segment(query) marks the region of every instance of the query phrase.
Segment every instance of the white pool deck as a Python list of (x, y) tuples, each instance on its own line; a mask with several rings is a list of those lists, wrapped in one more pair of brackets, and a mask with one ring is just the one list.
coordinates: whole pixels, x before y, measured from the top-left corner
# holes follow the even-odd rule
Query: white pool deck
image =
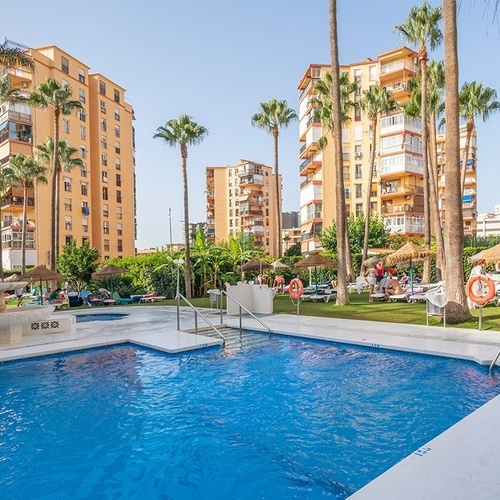
[[(483, 499), (500, 498), (500, 397), (497, 397), (434, 439), (350, 497), (357, 500), (396, 499)], [(259, 317), (276, 333), (368, 346), (375, 348), (385, 348), (471, 360), (485, 366), (485, 372), (500, 348), (500, 332), (469, 330), (437, 326), (428, 327), (422, 326), (277, 314)], [(125, 319), (109, 321), (94, 321), (78, 324), (75, 334), (59, 333), (24, 336), (22, 342), (9, 345), (0, 345), (0, 362), (65, 352), (127, 342), (171, 353), (210, 347), (220, 348), (221, 340), (177, 331), (175, 308), (164, 306), (152, 307), (130, 306), (117, 308), (95, 309), (75, 312), (71, 310), (61, 314), (96, 314), (125, 313), (130, 314)], [(194, 324), (191, 312), (182, 307), (181, 328), (192, 328)], [(206, 308), (203, 313), (213, 323), (218, 325), (220, 318), (216, 312)], [(254, 320), (244, 318), (244, 328), (262, 330), (262, 326)], [(223, 317), (226, 324), (238, 326), (239, 320), (235, 317)], [(496, 367), (495, 376), (500, 376), (500, 367)], [(199, 327), (206, 325), (199, 318)]]

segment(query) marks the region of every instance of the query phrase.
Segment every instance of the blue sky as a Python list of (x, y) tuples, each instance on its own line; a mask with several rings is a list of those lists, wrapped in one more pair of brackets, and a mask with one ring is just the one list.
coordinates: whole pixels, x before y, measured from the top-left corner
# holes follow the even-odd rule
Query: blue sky
[[(182, 113), (188, 114), (210, 131), (203, 144), (190, 148), (188, 162), (191, 222), (205, 220), (205, 166), (234, 165), (241, 158), (273, 165), (272, 137), (251, 126), (251, 116), (259, 110), (259, 103), (274, 98), (287, 100), (290, 107), (298, 108), (298, 82), (310, 63), (329, 63), (328, 0), (230, 0), (224, 1), (116, 0), (16, 1), (2, 0), (1, 35), (33, 47), (55, 44), (124, 87), (135, 111), (138, 206), (138, 248), (161, 246), (169, 242), (168, 208), (172, 209), (173, 242), (179, 241), (179, 222), (182, 218), (182, 183), (179, 151), (152, 139), (156, 128)], [(400, 42), (392, 28), (404, 20), (414, 2), (403, 0), (339, 0), (340, 59), (342, 63), (358, 62), (393, 48)], [(460, 82), (478, 80), (500, 92), (500, 69), (498, 54), (500, 47), (500, 28), (485, 11), (483, 0), (462, 0), (459, 15)], [(500, 162), (496, 153), (500, 136), (500, 117), (499, 113), (486, 123), (478, 122), (478, 188), (479, 212), (491, 211), (500, 201), (498, 181)], [(284, 176), (284, 211), (299, 210), (299, 160), (298, 123), (280, 134), (280, 171)], [(437, 59), (444, 57), (441, 49), (430, 55)]]

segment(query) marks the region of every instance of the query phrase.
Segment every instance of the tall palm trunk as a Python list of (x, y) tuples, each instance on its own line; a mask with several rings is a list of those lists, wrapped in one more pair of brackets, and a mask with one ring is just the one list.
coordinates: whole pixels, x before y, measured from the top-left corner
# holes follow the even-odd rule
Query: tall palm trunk
[(21, 238), (21, 252), (22, 250), (21, 257), (22, 257), (21, 264), (21, 274), (24, 274), (26, 270), (26, 245), (27, 223), (27, 210), (28, 202), (27, 204), (28, 192), (29, 183), (26, 180), (23, 184), (23, 221)]
[[(427, 64), (428, 58), (426, 46), (422, 45), (419, 50), (419, 58), (421, 70), (421, 109), (422, 131), (423, 155), (422, 153), (423, 163), (423, 181), (424, 211), (424, 247), (430, 250), (430, 220), (429, 185), (429, 173), (427, 157), (428, 140), (427, 119)], [(430, 283), (430, 258), (424, 259), (423, 278), (424, 283)]]
[[(4, 279), (3, 262), (3, 242), (1, 239), (1, 225), (0, 228), (0, 279)], [(0, 196), (0, 225), (2, 221), (3, 222), (2, 214), (3, 196)]]
[(369, 235), (371, 210), (370, 208), (371, 190), (373, 179), (373, 170), (375, 157), (376, 139), (378, 119), (376, 114), (372, 121), (372, 140), (370, 156), (367, 189), (365, 201), (365, 212), (366, 216), (364, 232), (364, 238), (362, 260), (360, 274), (364, 276), (365, 266), (364, 261), (367, 260), (368, 252)]
[(275, 185), (276, 207), (276, 220), (277, 242), (277, 258), (281, 258), (282, 254), (282, 240), (281, 236), (282, 232), (281, 227), (281, 203), (280, 188), (278, 166), (278, 144), (279, 130), (276, 126), (273, 131), (274, 149), (274, 171), (275, 177), (274, 181)]
[(445, 166), (446, 223), (445, 240), (445, 252), (448, 257), (445, 274), (447, 303), (446, 310), (448, 323), (458, 323), (468, 320), (471, 316), (467, 306), (464, 286), (463, 251), (464, 238), (463, 233), (462, 198), (460, 179), (456, 171), (460, 155), (459, 118), (459, 94), (458, 87), (459, 75), (458, 52), (457, 48), (458, 42), (457, 22), (456, 13), (457, 7), (456, 0), (443, 1), (445, 53), (445, 100), (446, 134), (445, 143), (447, 159)]
[(337, 17), (337, 4), (336, 0), (329, 0), (329, 19), (330, 41), (330, 49), (332, 64), (332, 85), (333, 115), (335, 127), (333, 144), (336, 179), (336, 222), (338, 265), (337, 296), (337, 305), (345, 305), (349, 304), (349, 299), (347, 291), (346, 246), (346, 215), (343, 173), (342, 136), (341, 98), (340, 89), (340, 70), (338, 40)]
[(185, 248), (185, 289), (187, 299), (191, 299), (192, 295), (191, 286), (191, 274), (190, 251), (189, 217), (188, 189), (187, 166), (187, 159), (188, 153), (186, 145), (181, 145), (182, 169), (183, 183), (184, 205), (184, 226)]
[(463, 154), (463, 160), (461, 175), (461, 183), (462, 195), (465, 187), (465, 182), (468, 156), (469, 152), (472, 133), (474, 129), (474, 121), (473, 117), (469, 117), (467, 122), (466, 129), (467, 133), (466, 138), (465, 148)]
[(429, 124), (429, 149), (430, 185), (431, 193), (433, 193), (431, 204), (434, 208), (433, 213), (435, 230), (436, 246), (436, 280), (441, 281), (444, 275), (445, 260), (443, 232), (441, 226), (439, 211), (439, 193), (438, 186), (437, 163), (437, 141), (436, 118), (433, 112), (431, 114)]
[(52, 193), (51, 200), (51, 245), (50, 268), (55, 271), (56, 269), (56, 265), (58, 249), (57, 232), (57, 225), (58, 225), (56, 209), (57, 187), (57, 168), (59, 164), (59, 149), (57, 146), (59, 143), (59, 124), (60, 110), (56, 108), (54, 111), (54, 128), (55, 132), (54, 143), (56, 145), (54, 148), (54, 160), (51, 181), (51, 189)]
[(61, 220), (60, 213), (60, 201), (61, 185), (60, 181), (61, 173), (61, 166), (59, 161), (57, 171), (56, 185), (55, 194), (55, 218), (56, 222), (55, 227), (55, 238), (57, 253), (57, 255), (59, 251), (60, 239), (60, 218)]

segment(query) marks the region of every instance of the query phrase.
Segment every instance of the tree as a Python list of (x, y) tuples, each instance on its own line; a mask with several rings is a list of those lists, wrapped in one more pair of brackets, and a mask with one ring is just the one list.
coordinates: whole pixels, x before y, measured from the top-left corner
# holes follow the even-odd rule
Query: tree
[(471, 137), (475, 127), (475, 117), (480, 116), (485, 123), (491, 114), (500, 109), (500, 102), (494, 100), (497, 95), (496, 91), (490, 87), (486, 87), (480, 82), (473, 81), (472, 83), (465, 82), (459, 94), (460, 115), (467, 120), (466, 129), (466, 141), (463, 156), (463, 161), (461, 175), (461, 180), (462, 192), (464, 190), (468, 156), (469, 152)]
[(90, 246), (90, 241), (85, 239), (81, 247), (77, 247), (76, 240), (72, 239), (70, 243), (63, 245), (62, 252), (59, 256), (57, 264), (59, 272), (69, 281), (75, 284), (78, 291), (80, 291), (92, 280), (92, 273), (96, 271), (97, 267), (97, 261), (100, 255), (98, 250)]
[(332, 81), (332, 100), (333, 108), (332, 113), (333, 123), (337, 125), (334, 134), (334, 161), (336, 177), (336, 215), (338, 247), (338, 270), (337, 293), (337, 305), (345, 305), (349, 304), (349, 299), (347, 291), (347, 277), (346, 256), (347, 241), (345, 197), (343, 175), (342, 132), (342, 125), (340, 73), (337, 20), (337, 0), (329, 0), (329, 17), (330, 51), (332, 63), (331, 67)]
[[(420, 65), (422, 85), (421, 86), (421, 115), (422, 119), (423, 167), (424, 213), (425, 222), (424, 231), (424, 244), (426, 249), (430, 249), (430, 217), (429, 194), (429, 173), (427, 163), (428, 136), (427, 127), (427, 65), (428, 57), (427, 46), (433, 51), (441, 42), (442, 38), (442, 34), (439, 28), (439, 24), (442, 18), (442, 11), (441, 7), (431, 8), (426, 0), (420, 7), (412, 7), (408, 16), (403, 23), (395, 28), (410, 45), (415, 45), (419, 47), (418, 58)], [(430, 268), (429, 261), (427, 258), (424, 265), (424, 273), (423, 278), (424, 282), (429, 282), (430, 276)]]
[[(56, 241), (59, 242), (60, 218), (60, 199), (61, 201), (60, 191), (61, 181), (60, 183), (61, 171), (61, 165), (65, 171), (69, 171), (74, 168), (83, 166), (83, 160), (76, 156), (78, 153), (78, 149), (70, 146), (68, 144), (64, 139), (59, 139), (58, 155), (59, 161), (58, 161), (55, 198), (56, 199), (55, 216)], [(45, 142), (37, 146), (36, 145), (38, 160), (46, 164), (49, 168), (53, 168), (53, 163), (55, 154), (54, 141), (50, 136)]]
[(28, 55), (24, 49), (17, 47), (9, 47), (7, 41), (0, 45), (0, 65), (10, 68), (17, 67), (22, 67), (33, 70), (35, 69), (35, 64), (32, 58)]
[[(371, 90), (365, 91), (361, 103), (362, 109), (367, 113), (368, 117), (371, 121), (371, 128), (372, 140), (369, 165), (367, 188), (365, 202), (365, 207), (366, 217), (364, 217), (365, 223), (364, 233), (363, 254), (362, 261), (366, 261), (368, 254), (368, 242), (370, 234), (370, 215), (371, 209), (370, 205), (372, 184), (373, 180), (373, 171), (375, 159), (378, 119), (380, 114), (387, 114), (398, 109), (398, 105), (391, 97), (391, 93), (384, 89), (376, 86)], [(362, 262), (361, 273), (362, 275), (364, 270), (364, 265)]]
[(279, 129), (282, 127), (288, 127), (293, 121), (298, 119), (297, 115), (293, 109), (289, 108), (286, 100), (279, 101), (274, 98), (268, 101), (260, 104), (261, 111), (252, 117), (252, 125), (263, 129), (267, 132), (273, 135), (274, 145), (274, 180), (276, 204), (275, 206), (276, 214), (276, 246), (279, 259), (282, 255), (282, 251), (281, 228), (282, 224), (281, 195), (279, 176), (278, 147)]
[[(3, 222), (2, 214), (2, 210), (3, 200), (9, 189), (10, 189), (11, 183), (10, 178), (9, 180), (11, 170), (8, 166), (4, 168), (0, 169), (0, 221)], [(0, 278), (2, 279), (4, 278), (3, 263), (3, 251), (0, 246)]]
[[(28, 101), (32, 106), (44, 109), (48, 108), (52, 108), (53, 112), (54, 128), (54, 143), (59, 145), (60, 135), (60, 115), (66, 116), (76, 109), (83, 109), (80, 101), (70, 99), (72, 95), (72, 90), (69, 84), (62, 85), (54, 79), (48, 77), (44, 82), (36, 86), (34, 91), (30, 96)], [(55, 148), (52, 171), (51, 182), (51, 244), (50, 267), (55, 271), (57, 256), (59, 251), (58, 228), (56, 228), (57, 220), (57, 185), (59, 162), (59, 148)]]
[(191, 283), (190, 244), (189, 225), (189, 210), (188, 187), (187, 168), (188, 146), (200, 144), (208, 134), (208, 130), (204, 127), (194, 122), (190, 116), (183, 114), (177, 119), (168, 120), (165, 125), (159, 127), (153, 137), (156, 139), (163, 139), (168, 146), (180, 148), (182, 163), (183, 189), (184, 199), (184, 226), (185, 248), (185, 279), (186, 295), (189, 300), (192, 296)]
[(5, 104), (15, 104), (24, 100), (25, 99), (20, 90), (12, 86), (10, 78), (8, 76), (0, 74), (0, 105)]
[(461, 180), (456, 170), (460, 157), (459, 112), (459, 100), (458, 81), (459, 77), (457, 17), (456, 18), (457, 5), (456, 0), (447, 0), (443, 2), (444, 26), (445, 70), (445, 108), (446, 130), (445, 144), (447, 159), (445, 166), (445, 173), (446, 181), (445, 188), (446, 206), (445, 251), (447, 258), (447, 263), (445, 273), (447, 305), (446, 304), (447, 323), (458, 323), (468, 320), (471, 316), (466, 301), (465, 290), (463, 284), (463, 244), (464, 240), (463, 229), (462, 200)]
[(22, 251), (21, 274), (24, 274), (26, 270), (26, 244), (27, 222), (28, 196), (28, 190), (36, 184), (40, 182), (47, 183), (45, 175), (46, 169), (39, 164), (38, 161), (31, 156), (26, 156), (23, 154), (19, 154), (10, 159), (10, 165), (9, 178), (12, 182), (19, 183), (23, 186), (23, 215), (22, 234), (21, 245)]

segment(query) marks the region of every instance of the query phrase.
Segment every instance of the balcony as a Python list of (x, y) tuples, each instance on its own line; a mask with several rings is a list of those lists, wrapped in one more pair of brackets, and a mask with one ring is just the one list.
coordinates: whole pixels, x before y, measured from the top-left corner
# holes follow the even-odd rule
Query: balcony
[[(14, 210), (17, 209), (21, 210), (23, 209), (24, 199), (23, 197), (18, 197), (12, 196), (10, 197), (6, 197), (2, 199), (2, 208), (4, 208), (8, 207)], [(28, 197), (27, 202), (28, 207), (34, 207), (35, 203), (34, 202), (34, 198), (29, 198)]]
[(254, 174), (263, 175), (262, 169), (260, 167), (248, 166), (243, 166), (245, 167), (240, 166), (238, 170), (238, 176), (240, 177), (248, 175), (249, 176)]
[(415, 216), (404, 214), (401, 215), (384, 217), (384, 221), (385, 227), (389, 229), (391, 234), (399, 234), (406, 235), (416, 234), (420, 235), (424, 233), (424, 216)]
[(32, 81), (32, 74), (28, 71), (21, 68), (4, 68), (2, 71), (2, 75), (7, 76), (10, 78), (13, 87), (19, 87), (26, 88)]
[(240, 186), (249, 185), (264, 185), (264, 181), (261, 179), (256, 178), (252, 175), (248, 175), (240, 178)]
[[(409, 61), (403, 60), (398, 60), (382, 65), (380, 68), (380, 81), (384, 80), (386, 81), (391, 78), (401, 75), (407, 70), (415, 74), (417, 73), (418, 67), (417, 65)], [(406, 74), (407, 77), (415, 76)]]

